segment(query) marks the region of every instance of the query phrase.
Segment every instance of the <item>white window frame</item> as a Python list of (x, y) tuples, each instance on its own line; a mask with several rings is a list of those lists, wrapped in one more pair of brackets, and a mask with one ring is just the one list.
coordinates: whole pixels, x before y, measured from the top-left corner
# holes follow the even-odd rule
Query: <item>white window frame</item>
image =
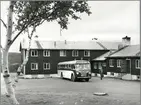
[(136, 69), (140, 69), (140, 60), (138, 59), (136, 60), (135, 61), (135, 67)]
[(93, 66), (94, 66), (94, 69), (97, 69), (97, 63), (95, 62)]
[(121, 60), (119, 58), (117, 61), (117, 67), (120, 68), (121, 68)]
[(78, 57), (78, 50), (73, 50), (72, 53), (73, 58), (74, 57)]
[[(90, 57), (90, 50), (85, 50), (84, 53), (84, 57)], [(86, 55), (86, 53), (87, 53), (87, 54)]]
[(50, 57), (50, 50), (44, 50), (43, 52), (43, 56), (46, 57)]
[(102, 65), (104, 67), (106, 67), (106, 62), (103, 62)]
[(66, 50), (60, 50), (60, 57), (66, 57)]
[(112, 58), (111, 60), (110, 58), (109, 63), (109, 67), (114, 67), (114, 64), (112, 63), (114, 63)]
[[(43, 68), (44, 70), (50, 70), (50, 63), (43, 63)], [(49, 67), (48, 66), (49, 65)], [(46, 65), (46, 66), (45, 65)], [(46, 67), (46, 68), (45, 68)], [(48, 68), (47, 67), (48, 67)]]
[[(31, 57), (38, 57), (38, 50), (32, 50), (31, 49)], [(34, 52), (34, 55), (32, 55), (33, 54)], [(37, 53), (35, 52), (37, 51)]]
[[(38, 70), (38, 63), (32, 63), (31, 64), (31, 70)], [(34, 64), (34, 68), (32, 68), (32, 65)]]
[(100, 62), (98, 62), (98, 69), (102, 69), (102, 63)]

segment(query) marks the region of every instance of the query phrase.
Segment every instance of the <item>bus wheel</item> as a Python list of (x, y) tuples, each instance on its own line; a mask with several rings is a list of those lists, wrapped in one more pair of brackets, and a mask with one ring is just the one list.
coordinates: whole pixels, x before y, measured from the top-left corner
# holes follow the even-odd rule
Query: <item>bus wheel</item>
[(89, 78), (85, 79), (86, 82), (90, 81), (89, 80)]
[(75, 76), (72, 74), (71, 77), (71, 81), (75, 82), (76, 80)]
[(61, 77), (63, 80), (63, 73), (61, 71)]

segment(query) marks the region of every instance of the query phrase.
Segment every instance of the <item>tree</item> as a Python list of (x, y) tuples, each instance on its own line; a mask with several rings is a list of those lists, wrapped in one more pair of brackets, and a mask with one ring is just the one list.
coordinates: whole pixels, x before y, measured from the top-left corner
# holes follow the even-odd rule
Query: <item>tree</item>
[[(6, 26), (5, 24), (5, 26), (7, 30), (6, 41), (5, 45), (3, 49), (3, 53), (2, 68), (4, 80), (6, 85), (7, 95), (8, 96), (12, 99), (12, 103), (15, 105), (18, 105), (19, 103), (16, 98), (15, 95), (13, 84), (10, 77), (8, 63), (8, 55), (9, 49), (14, 41), (19, 37), (19, 35), (23, 32), (27, 33), (29, 28), (34, 32), (36, 28), (44, 22), (46, 21), (49, 22), (55, 21), (58, 22), (58, 23), (62, 29), (67, 29), (67, 26), (70, 18), (77, 20), (78, 19), (82, 19), (77, 15), (80, 13), (85, 13), (89, 15), (91, 14), (90, 9), (86, 1), (10, 1), (10, 3), (8, 13), (8, 21)], [(16, 33), (16, 34), (12, 40), (13, 32)], [(13, 14), (15, 14), (15, 21), (13, 21)], [(20, 69), (24, 66), (20, 66), (18, 70), (20, 71)]]

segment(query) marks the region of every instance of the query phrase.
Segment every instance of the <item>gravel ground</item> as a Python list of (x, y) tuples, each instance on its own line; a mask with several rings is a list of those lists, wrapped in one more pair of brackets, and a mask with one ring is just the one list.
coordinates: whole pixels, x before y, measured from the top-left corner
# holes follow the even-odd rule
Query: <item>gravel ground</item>
[[(16, 96), (21, 105), (140, 105), (140, 82), (136, 81), (127, 81), (110, 78), (105, 78), (101, 81), (99, 77), (94, 77), (88, 82), (81, 81), (79, 82), (72, 82), (68, 80), (57, 78), (36, 79), (20, 79), (19, 83), (17, 84), (16, 91)], [(1, 97), (1, 105), (10, 105), (9, 101), (3, 94)], [(105, 96), (97, 96), (93, 94), (96, 92), (104, 92), (109, 94)]]

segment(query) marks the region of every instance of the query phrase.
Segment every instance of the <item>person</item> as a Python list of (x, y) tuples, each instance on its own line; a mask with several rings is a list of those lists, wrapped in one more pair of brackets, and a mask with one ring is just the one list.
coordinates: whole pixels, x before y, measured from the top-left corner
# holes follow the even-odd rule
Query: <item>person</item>
[(104, 77), (103, 73), (103, 69), (101, 68), (99, 72), (100, 72), (100, 78), (102, 81), (103, 76)]

